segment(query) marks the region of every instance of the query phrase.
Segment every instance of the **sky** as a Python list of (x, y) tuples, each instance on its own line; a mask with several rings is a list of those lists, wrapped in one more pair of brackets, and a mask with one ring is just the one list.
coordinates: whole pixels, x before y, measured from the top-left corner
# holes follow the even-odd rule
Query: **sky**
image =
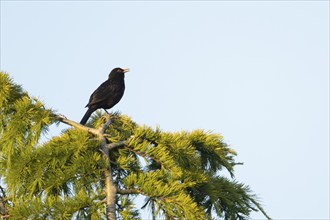
[[(236, 160), (245, 164), (236, 168), (236, 179), (248, 185), (259, 196), (266, 211), (274, 219), (329, 219), (329, 22), (329, 1), (107, 1), (7, 1), (1, 0), (1, 32), (0, 69), (7, 72), (32, 95), (42, 100), (47, 106), (75, 121), (80, 121), (91, 93), (106, 79), (110, 70), (116, 67), (130, 67), (130, 72), (125, 76), (126, 88), (124, 98), (112, 109), (128, 115), (138, 123), (160, 128), (165, 131), (203, 129), (222, 134), (225, 142), (238, 153)], [(50, 135), (56, 135), (65, 125), (51, 128)], [(252, 213), (252, 219), (265, 219), (260, 213)], [(144, 219), (149, 215), (143, 214)]]

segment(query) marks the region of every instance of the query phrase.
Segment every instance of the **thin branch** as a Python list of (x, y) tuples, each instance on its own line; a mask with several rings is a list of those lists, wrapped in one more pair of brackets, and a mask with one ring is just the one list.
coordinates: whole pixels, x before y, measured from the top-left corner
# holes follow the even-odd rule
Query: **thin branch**
[(133, 194), (142, 194), (140, 190), (138, 189), (118, 189), (117, 187), (117, 193), (122, 195)]
[(111, 143), (107, 145), (107, 147), (110, 151), (111, 150), (115, 148), (122, 147), (128, 144), (132, 139), (133, 137), (134, 139), (134, 135), (132, 135), (129, 139), (122, 141), (120, 141), (116, 143)]
[(57, 120), (61, 122), (71, 126), (88, 132), (97, 136), (100, 136), (101, 134), (99, 130), (82, 125), (74, 121), (68, 119), (63, 115), (54, 115)]
[(108, 144), (107, 146), (108, 150), (111, 150), (115, 148), (121, 147), (126, 145), (127, 141), (118, 141), (120, 142)]
[(151, 159), (155, 161), (157, 163), (162, 167), (167, 168), (161, 161), (155, 158), (144, 152), (140, 152), (132, 149), (133, 148), (125, 147), (128, 151), (132, 152), (142, 157)]
[(5, 197), (6, 199), (6, 195), (3, 187), (0, 185), (0, 189), (4, 199)]
[(104, 134), (105, 131), (109, 126), (112, 122), (111, 116), (110, 114), (106, 114), (106, 121), (107, 119), (106, 123), (105, 123), (101, 126), (100, 126), (99, 130), (101, 134)]
[(2, 186), (0, 186), (0, 188), (2, 196), (0, 196), (0, 215), (1, 219), (7, 219), (9, 218), (8, 211), (6, 207), (6, 202), (7, 204), (6, 200), (7, 200), (5, 192)]

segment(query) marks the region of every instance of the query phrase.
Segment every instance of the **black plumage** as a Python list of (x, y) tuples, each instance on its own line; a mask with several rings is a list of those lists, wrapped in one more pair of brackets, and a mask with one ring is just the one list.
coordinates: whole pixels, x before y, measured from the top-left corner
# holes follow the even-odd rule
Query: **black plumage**
[(91, 95), (88, 104), (84, 107), (88, 107), (87, 111), (83, 117), (80, 123), (84, 125), (87, 121), (92, 113), (98, 109), (103, 108), (104, 110), (109, 109), (116, 105), (120, 101), (123, 96), (125, 88), (124, 78), (125, 74), (130, 69), (114, 68), (110, 73), (108, 79), (99, 86)]

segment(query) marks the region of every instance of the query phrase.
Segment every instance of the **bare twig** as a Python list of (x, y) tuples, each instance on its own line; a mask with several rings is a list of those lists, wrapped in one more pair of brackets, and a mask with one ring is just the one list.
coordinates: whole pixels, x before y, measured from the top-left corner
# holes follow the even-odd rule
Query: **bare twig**
[(111, 150), (115, 148), (122, 147), (126, 145), (128, 145), (128, 144), (132, 139), (133, 138), (134, 138), (133, 134), (129, 139), (122, 141), (120, 141), (116, 143), (111, 143), (107, 145), (107, 147), (110, 151)]
[(5, 199), (6, 195), (4, 189), (0, 184), (0, 189), (3, 196)]
[(55, 118), (59, 121), (66, 124), (71, 126), (88, 132), (97, 136), (100, 136), (101, 135), (99, 131), (99, 130), (85, 126), (73, 121), (66, 118), (65, 116), (61, 115), (55, 115)]
[(127, 141), (120, 141), (120, 142), (108, 144), (107, 147), (109, 150), (113, 149), (118, 147), (125, 146)]
[(100, 125), (100, 129), (99, 129), (102, 134), (104, 134), (105, 131), (109, 126), (112, 122), (111, 115), (110, 114), (106, 114), (106, 123), (104, 123), (101, 127)]
[(1, 219), (7, 219), (9, 218), (8, 211), (6, 207), (6, 202), (7, 204), (6, 200), (7, 200), (5, 192), (3, 188), (2, 187), (1, 185), (0, 188), (2, 196), (0, 196), (0, 215)]
[(117, 193), (120, 194), (124, 195), (129, 194), (141, 194), (141, 191), (138, 189), (118, 189), (117, 187)]
[(131, 152), (136, 154), (142, 157), (151, 159), (153, 160), (161, 166), (165, 168), (167, 168), (159, 159), (155, 159), (157, 158), (151, 156), (151, 155), (144, 152), (137, 151), (129, 147), (126, 147), (124, 148)]

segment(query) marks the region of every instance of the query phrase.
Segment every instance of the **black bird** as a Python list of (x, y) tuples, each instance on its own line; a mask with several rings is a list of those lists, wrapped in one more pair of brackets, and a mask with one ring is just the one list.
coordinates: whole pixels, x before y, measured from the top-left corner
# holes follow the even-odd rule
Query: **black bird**
[(80, 124), (84, 125), (87, 121), (92, 113), (97, 110), (97, 109), (102, 108), (106, 111), (106, 109), (110, 109), (111, 108), (119, 102), (123, 96), (125, 88), (124, 78), (124, 74), (129, 71), (129, 69), (115, 68), (110, 73), (108, 78), (109, 79), (104, 82), (94, 91), (90, 97), (88, 104), (84, 107), (88, 107), (88, 109), (81, 121)]

